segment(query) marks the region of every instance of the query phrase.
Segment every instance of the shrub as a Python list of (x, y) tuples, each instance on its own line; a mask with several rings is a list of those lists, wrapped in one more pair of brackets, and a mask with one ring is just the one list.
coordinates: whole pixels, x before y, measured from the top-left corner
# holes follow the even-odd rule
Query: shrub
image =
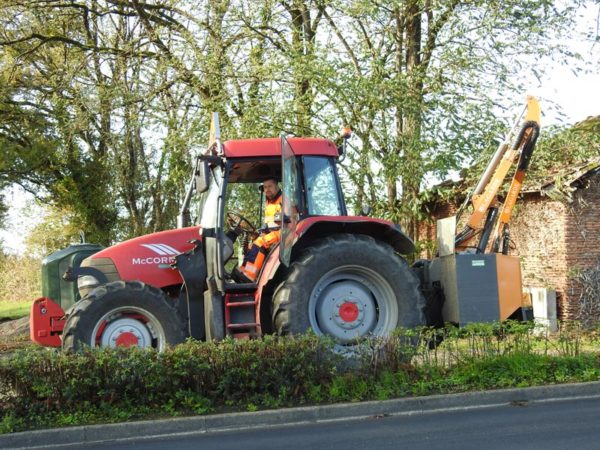
[(336, 373), (336, 355), (330, 351), (329, 344), (314, 337), (305, 336), (292, 339), (268, 337), (262, 340), (242, 341), (227, 340), (218, 344), (191, 341), (161, 353), (152, 350), (96, 349), (77, 354), (66, 354), (33, 347), (18, 352), (0, 361), (0, 397), (3, 402), (3, 418), (11, 423), (19, 423), (16, 418), (33, 417), (34, 422), (67, 413), (76, 414), (84, 409), (99, 412), (107, 409), (128, 411), (134, 408), (170, 413), (201, 413), (225, 406), (245, 407), (250, 404), (273, 407), (307, 402), (316, 383), (328, 384)]
[[(30, 347), (0, 359), (0, 433), (38, 427), (127, 420), (154, 415), (202, 414), (227, 410), (249, 411), (301, 404), (375, 399), (379, 400), (408, 395), (424, 395), (482, 389), (527, 386), (538, 384), (596, 380), (600, 378), (600, 359), (595, 355), (563, 347), (564, 333), (554, 340), (559, 343), (549, 352), (548, 336), (536, 336), (530, 327), (517, 324), (470, 325), (464, 329), (422, 330), (419, 344), (417, 332), (401, 330), (389, 339), (368, 340), (360, 344), (351, 365), (330, 341), (309, 335), (291, 338), (266, 337), (247, 341), (227, 340), (217, 343), (190, 341), (161, 353), (151, 350), (129, 349), (95, 349), (76, 354), (66, 354), (36, 347)], [(585, 347), (588, 337), (574, 327), (568, 335), (579, 342), (577, 349)]]

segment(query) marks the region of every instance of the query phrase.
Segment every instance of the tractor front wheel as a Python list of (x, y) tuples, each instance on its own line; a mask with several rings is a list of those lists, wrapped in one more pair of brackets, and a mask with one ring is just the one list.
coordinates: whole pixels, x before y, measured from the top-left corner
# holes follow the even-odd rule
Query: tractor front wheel
[(185, 340), (185, 326), (176, 309), (163, 292), (159, 289), (140, 282), (132, 282), (116, 281), (102, 286), (96, 289), (76, 304), (69, 315), (64, 329), (62, 346), (64, 351), (76, 351), (86, 347), (127, 347), (154, 348), (161, 351), (170, 345), (177, 345)]
[(301, 257), (292, 263), (287, 278), (276, 290), (273, 301), (273, 321), (275, 329), (279, 335), (304, 333), (310, 328), (318, 335), (330, 336), (342, 345), (350, 345), (360, 338), (368, 336), (387, 336), (398, 327), (411, 328), (424, 323), (424, 299), (419, 288), (419, 282), (404, 260), (395, 253), (392, 247), (369, 236), (343, 234), (327, 238), (307, 249)]

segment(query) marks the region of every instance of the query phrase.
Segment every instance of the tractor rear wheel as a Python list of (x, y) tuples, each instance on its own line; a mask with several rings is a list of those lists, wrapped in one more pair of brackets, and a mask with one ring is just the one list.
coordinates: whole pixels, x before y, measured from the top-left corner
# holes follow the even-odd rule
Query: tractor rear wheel
[(66, 351), (76, 351), (86, 347), (125, 347), (136, 346), (142, 348), (154, 348), (160, 351), (164, 350), (167, 346), (179, 344), (185, 340), (185, 325), (174, 306), (160, 289), (138, 282), (116, 281), (99, 287), (75, 305), (67, 319), (63, 333), (62, 348)]
[(272, 316), (275, 330), (279, 335), (300, 334), (312, 329), (318, 335), (330, 336), (342, 345), (352, 344), (356, 339), (367, 336), (387, 336), (398, 327), (411, 328), (424, 323), (424, 299), (419, 288), (419, 282), (404, 260), (396, 254), (390, 245), (364, 235), (341, 234), (327, 238), (308, 248), (302, 256), (292, 263), (286, 280), (280, 284), (274, 294)]

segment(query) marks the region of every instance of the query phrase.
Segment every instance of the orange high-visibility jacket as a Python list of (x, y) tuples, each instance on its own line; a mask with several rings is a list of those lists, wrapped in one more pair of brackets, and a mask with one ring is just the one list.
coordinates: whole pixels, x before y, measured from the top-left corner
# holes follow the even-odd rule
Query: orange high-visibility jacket
[(268, 200), (265, 209), (265, 225), (270, 229), (279, 227), (281, 222), (281, 216), (282, 194), (280, 190), (273, 200)]

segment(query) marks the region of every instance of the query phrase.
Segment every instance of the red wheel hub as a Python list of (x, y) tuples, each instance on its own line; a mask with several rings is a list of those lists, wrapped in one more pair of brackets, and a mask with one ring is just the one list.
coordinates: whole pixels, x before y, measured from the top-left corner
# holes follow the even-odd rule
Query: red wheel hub
[(359, 315), (359, 311), (357, 305), (352, 302), (346, 301), (340, 306), (339, 310), (339, 314), (341, 319), (346, 322), (353, 322), (357, 319)]
[(117, 338), (115, 342), (115, 345), (119, 347), (127, 347), (138, 346), (139, 342), (138, 338), (132, 333), (130, 332), (122, 332)]

